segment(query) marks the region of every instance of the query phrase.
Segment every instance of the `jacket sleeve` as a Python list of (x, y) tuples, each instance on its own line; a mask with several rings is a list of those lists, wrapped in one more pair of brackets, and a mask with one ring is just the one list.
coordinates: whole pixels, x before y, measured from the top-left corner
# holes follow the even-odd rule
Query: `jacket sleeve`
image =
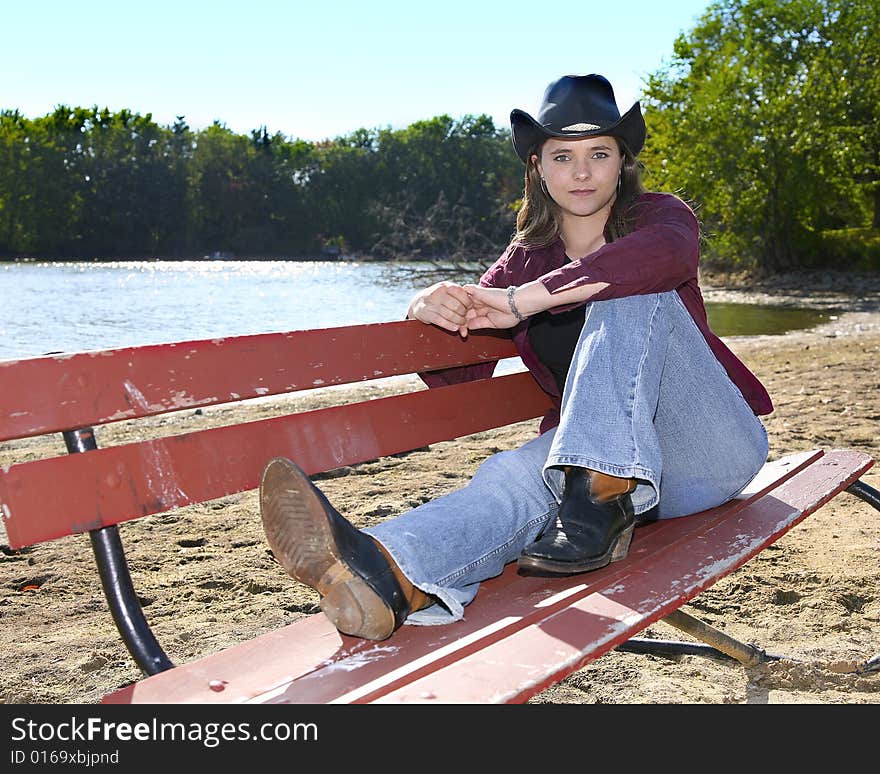
[(634, 205), (637, 209), (635, 227), (631, 233), (603, 246), (591, 254), (544, 275), (540, 280), (551, 294), (593, 283), (608, 283), (608, 287), (593, 296), (590, 300), (602, 300), (610, 298), (669, 291), (696, 277), (699, 263), (699, 227), (692, 209), (677, 197), (667, 194), (646, 194)]
[[(490, 378), (493, 374), (498, 361), (488, 361), (488, 362), (465, 366), (457, 366), (449, 368), (419, 373), (419, 377), (430, 388), (449, 385), (486, 378)], [(502, 282), (507, 269), (507, 260), (512, 251), (513, 247), (508, 247), (505, 251), (484, 273), (480, 279), (479, 284), (485, 287), (494, 287)]]

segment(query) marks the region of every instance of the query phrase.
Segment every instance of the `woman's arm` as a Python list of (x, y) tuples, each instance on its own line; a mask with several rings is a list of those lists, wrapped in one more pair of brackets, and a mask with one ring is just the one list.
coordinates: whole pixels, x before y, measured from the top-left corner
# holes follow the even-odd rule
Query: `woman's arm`
[[(673, 290), (696, 277), (699, 259), (699, 228), (692, 210), (676, 196), (661, 194), (646, 194), (636, 205), (640, 209), (633, 232), (601, 247), (591, 254), (545, 274), (533, 281), (522, 284), (513, 292), (513, 304), (523, 319), (548, 309), (561, 311), (581, 303), (611, 298)], [(472, 308), (466, 313), (470, 329), (487, 328), (511, 328), (519, 322), (510, 305), (506, 290), (468, 285), (464, 287), (472, 299)]]
[[(543, 277), (517, 287), (511, 293), (510, 289), (488, 288), (475, 285), (467, 285), (463, 288), (471, 298), (470, 308), (467, 313), (467, 325), (472, 330), (487, 328), (505, 329), (514, 327), (520, 320), (554, 307), (575, 305), (592, 299), (602, 290), (608, 287), (608, 283), (599, 283), (579, 285), (571, 289), (551, 294), (542, 283)], [(520, 314), (518, 318), (514, 309)]]
[(699, 258), (699, 226), (691, 208), (680, 199), (670, 194), (645, 194), (636, 204), (635, 228), (631, 233), (601, 247), (591, 254), (544, 275), (540, 280), (548, 292), (555, 297), (562, 291), (584, 286), (594, 286), (585, 300), (596, 300), (672, 290), (697, 277)]

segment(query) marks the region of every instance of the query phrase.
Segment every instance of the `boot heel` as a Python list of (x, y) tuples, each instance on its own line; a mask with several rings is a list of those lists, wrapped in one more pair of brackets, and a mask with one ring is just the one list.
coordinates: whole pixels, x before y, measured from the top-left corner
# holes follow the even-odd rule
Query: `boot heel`
[(611, 554), (610, 562), (618, 561), (623, 559), (627, 556), (635, 525), (631, 525), (618, 536)]

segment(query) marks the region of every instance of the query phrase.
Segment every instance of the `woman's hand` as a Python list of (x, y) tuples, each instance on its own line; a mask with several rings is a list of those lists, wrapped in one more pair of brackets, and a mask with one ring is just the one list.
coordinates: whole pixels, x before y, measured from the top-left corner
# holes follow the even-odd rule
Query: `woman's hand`
[(417, 293), (410, 303), (406, 316), (454, 332), (458, 332), (463, 336), (467, 336), (468, 330), (467, 313), (471, 306), (471, 298), (461, 286), (449, 281), (441, 281)]
[(511, 311), (507, 295), (507, 290), (499, 288), (488, 288), (476, 285), (466, 285), (464, 288), (470, 299), (470, 307), (467, 313), (467, 327), (472, 330), (487, 328), (502, 329), (512, 328), (520, 321)]

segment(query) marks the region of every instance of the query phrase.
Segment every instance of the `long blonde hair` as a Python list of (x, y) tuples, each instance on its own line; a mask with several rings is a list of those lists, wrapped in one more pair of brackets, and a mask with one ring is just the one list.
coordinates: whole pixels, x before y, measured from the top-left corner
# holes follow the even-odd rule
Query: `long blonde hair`
[[(532, 158), (534, 154), (540, 158), (542, 145), (546, 141), (541, 141), (530, 151), (524, 177), (524, 192), (516, 220), (516, 231), (512, 240), (515, 244), (530, 248), (542, 247), (552, 243), (559, 237), (561, 225), (561, 213), (559, 207), (546, 191), (536, 164)], [(642, 180), (642, 165), (619, 138), (615, 138), (623, 159), (618, 191), (605, 228), (606, 239), (610, 242), (633, 231), (634, 214), (631, 207), (645, 190)]]

